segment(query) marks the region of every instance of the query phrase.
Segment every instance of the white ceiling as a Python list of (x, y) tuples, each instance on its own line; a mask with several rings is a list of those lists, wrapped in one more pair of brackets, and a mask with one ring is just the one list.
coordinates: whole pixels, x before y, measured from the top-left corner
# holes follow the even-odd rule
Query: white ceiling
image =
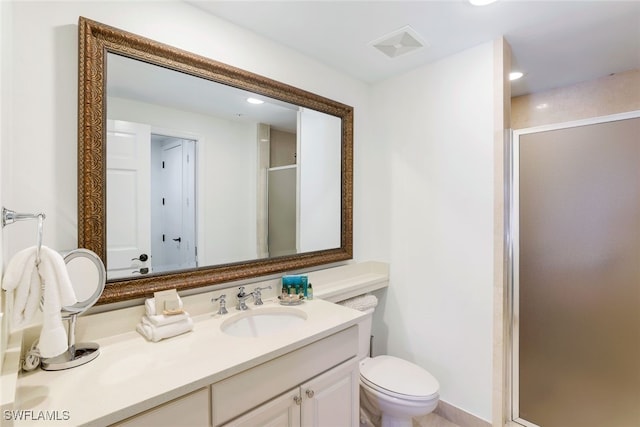
[[(214, 84), (210, 81), (173, 70), (115, 54), (109, 53), (107, 59), (107, 84), (106, 88), (108, 96), (161, 106), (173, 109), (167, 114), (176, 114), (175, 110), (224, 118), (228, 120), (253, 123), (257, 122), (270, 124), (273, 129), (295, 133), (296, 129), (298, 106), (221, 84)], [(249, 97), (261, 99), (264, 103), (260, 105), (254, 105), (247, 102)]]
[[(615, 1), (603, 0), (572, 1), (568, 0), (542, 1), (501, 0), (488, 6), (478, 7), (470, 5), (467, 0), (377, 1), (188, 1), (190, 4), (279, 43), (290, 47), (363, 81), (373, 83), (405, 72), (475, 46), (504, 36), (511, 46), (513, 54), (513, 68), (525, 72), (524, 78), (512, 84), (513, 95), (535, 92), (588, 80), (619, 72), (640, 68), (640, 0)], [(408, 25), (429, 45), (392, 60), (371, 46), (371, 42)]]

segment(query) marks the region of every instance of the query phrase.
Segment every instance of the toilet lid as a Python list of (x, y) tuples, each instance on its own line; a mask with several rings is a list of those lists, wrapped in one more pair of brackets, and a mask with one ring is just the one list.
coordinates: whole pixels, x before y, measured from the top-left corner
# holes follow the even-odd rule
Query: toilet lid
[(386, 355), (366, 359), (360, 363), (360, 375), (363, 382), (384, 393), (390, 395), (399, 395), (398, 397), (416, 400), (429, 399), (437, 395), (439, 388), (439, 383), (431, 374), (422, 368), (412, 363), (402, 359)]

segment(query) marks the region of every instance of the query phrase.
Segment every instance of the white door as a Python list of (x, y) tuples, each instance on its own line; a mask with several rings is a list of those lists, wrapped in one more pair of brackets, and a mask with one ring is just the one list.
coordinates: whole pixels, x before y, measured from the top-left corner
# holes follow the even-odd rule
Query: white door
[(161, 196), (161, 210), (159, 231), (160, 247), (160, 252), (154, 261), (154, 269), (163, 271), (196, 267), (195, 222), (195, 163), (194, 159), (195, 151), (195, 142), (189, 140), (173, 139), (162, 146), (161, 155), (162, 166), (158, 185), (160, 191), (153, 191)]
[(107, 127), (106, 169), (107, 181), (107, 261), (106, 266), (108, 279), (126, 277), (139, 273), (146, 274), (150, 266), (150, 125), (114, 120), (108, 120)]

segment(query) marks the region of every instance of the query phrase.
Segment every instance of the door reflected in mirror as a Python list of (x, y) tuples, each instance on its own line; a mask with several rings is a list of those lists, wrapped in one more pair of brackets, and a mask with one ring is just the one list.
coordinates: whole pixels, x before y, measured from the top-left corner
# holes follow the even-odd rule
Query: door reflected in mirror
[(342, 215), (342, 120), (338, 117), (170, 69), (108, 52), (106, 59), (107, 68), (106, 197), (106, 243), (108, 279), (118, 279), (285, 256), (341, 247)]

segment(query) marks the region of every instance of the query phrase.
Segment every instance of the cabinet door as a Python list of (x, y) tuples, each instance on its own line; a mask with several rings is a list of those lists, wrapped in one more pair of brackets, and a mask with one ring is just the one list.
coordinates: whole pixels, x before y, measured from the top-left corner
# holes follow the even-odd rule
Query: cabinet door
[(301, 401), (299, 388), (294, 389), (256, 408), (242, 416), (224, 425), (224, 427), (300, 427), (300, 407)]
[(303, 399), (301, 415), (302, 419), (302, 426), (308, 427), (359, 426), (359, 370), (357, 357), (334, 368), (306, 383), (301, 386), (301, 395)]
[(188, 395), (174, 400), (128, 419), (122, 422), (114, 424), (114, 426), (125, 427), (158, 427), (162, 426), (173, 427), (177, 426), (206, 427), (210, 425), (209, 394), (209, 388), (203, 388)]

